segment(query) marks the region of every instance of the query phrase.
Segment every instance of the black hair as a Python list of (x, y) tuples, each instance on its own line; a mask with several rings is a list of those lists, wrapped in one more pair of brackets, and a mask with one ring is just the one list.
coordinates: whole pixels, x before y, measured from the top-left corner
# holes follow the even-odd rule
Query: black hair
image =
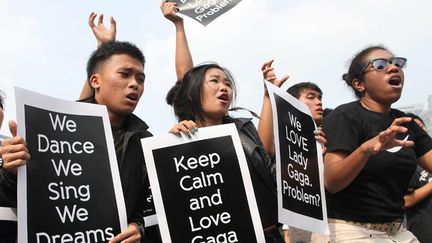
[(311, 82), (300, 82), (289, 87), (286, 92), (287, 92), (293, 96), (298, 99), (303, 91), (307, 89), (310, 89), (315, 91), (322, 95), (322, 92), (320, 88), (315, 84)]
[(119, 54), (126, 54), (138, 60), (142, 64), (143, 68), (145, 63), (145, 58), (143, 54), (140, 49), (130, 42), (125, 42), (116, 41), (112, 42), (107, 42), (102, 45), (92, 53), (87, 63), (87, 79), (89, 83), (91, 76), (95, 73), (102, 63), (103, 63), (114, 55)]
[(357, 98), (361, 98), (363, 93), (357, 90), (353, 87), (352, 81), (356, 79), (363, 81), (364, 77), (364, 69), (367, 64), (367, 60), (365, 60), (365, 57), (371, 52), (376, 50), (380, 50), (389, 51), (387, 48), (382, 45), (373, 45), (375, 46), (370, 46), (364, 49), (357, 53), (351, 61), (348, 71), (348, 72), (342, 75), (342, 78), (346, 83), (349, 86), (353, 89), (355, 94)]
[(205, 63), (194, 67), (185, 74), (182, 80), (178, 80), (176, 84), (170, 89), (166, 97), (166, 102), (173, 107), (175, 115), (179, 121), (184, 120), (189, 120), (198, 121), (204, 119), (202, 107), (202, 89), (206, 73), (209, 69), (214, 68), (222, 70), (230, 81), (233, 92), (233, 100), (235, 99), (236, 95), (235, 83), (232, 75), (230, 71), (222, 67), (216, 63)]
[(2, 91), (0, 91), (0, 107), (3, 111), (4, 107), (4, 95)]

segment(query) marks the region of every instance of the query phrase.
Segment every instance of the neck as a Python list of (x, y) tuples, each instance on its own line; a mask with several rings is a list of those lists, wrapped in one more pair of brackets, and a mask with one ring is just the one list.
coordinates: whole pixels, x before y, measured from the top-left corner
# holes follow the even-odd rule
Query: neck
[(206, 118), (202, 120), (198, 120), (196, 123), (198, 127), (205, 127), (217, 125), (221, 125), (222, 123), (222, 119), (212, 119)]
[(371, 99), (372, 98), (366, 97), (362, 97), (360, 100), (361, 105), (368, 110), (380, 113), (389, 113), (391, 108), (391, 105), (382, 104)]
[(125, 119), (125, 116), (121, 116), (116, 114), (111, 113), (113, 112), (108, 112), (110, 122), (111, 126), (120, 127), (121, 127)]

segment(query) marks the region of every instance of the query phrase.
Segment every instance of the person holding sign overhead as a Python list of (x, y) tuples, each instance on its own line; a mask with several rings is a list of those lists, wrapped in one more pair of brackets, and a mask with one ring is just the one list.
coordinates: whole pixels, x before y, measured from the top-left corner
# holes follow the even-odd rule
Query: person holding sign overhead
[(330, 236), (332, 242), (418, 242), (415, 236), (402, 226), (404, 198), (410, 180), (417, 164), (432, 173), (432, 140), (420, 126), (404, 113), (391, 107), (401, 96), (404, 83), (404, 69), (406, 65), (406, 58), (396, 56), (383, 46), (371, 46), (361, 51), (352, 59), (348, 72), (343, 75), (343, 79), (353, 90), (359, 100), (341, 105), (324, 118), (323, 128), (326, 134), (327, 144), (327, 152), (324, 158), (324, 177), (327, 195)]
[(277, 226), (277, 209), (276, 196), (275, 165), (264, 149), (255, 127), (250, 119), (234, 118), (227, 115), (232, 102), (235, 97), (235, 83), (229, 71), (215, 63), (207, 63), (193, 67), (192, 59), (187, 42), (182, 18), (178, 16), (175, 3), (162, 1), (161, 6), (162, 12), (166, 18), (173, 22), (176, 28), (176, 71), (178, 80), (168, 93), (166, 99), (168, 104), (173, 106), (175, 114), (179, 122), (169, 132), (176, 134), (187, 134), (194, 133), (197, 128), (230, 123), (234, 123), (237, 127), (246, 157), (255, 194), (265, 237), (267, 242), (283, 242)]
[[(143, 220), (144, 190), (145, 164), (139, 139), (152, 135), (147, 131), (148, 127), (143, 121), (133, 114), (135, 108), (143, 94), (145, 77), (144, 68), (145, 59), (141, 51), (132, 43), (115, 41), (104, 43), (93, 52), (88, 62), (87, 69), (88, 82), (93, 90), (92, 95), (83, 101), (97, 104), (106, 105), (113, 132), (115, 147), (118, 161), (128, 220), (128, 228), (110, 240), (110, 242), (140, 242), (144, 235)], [(5, 141), (2, 150), (2, 155), (4, 159), (4, 169), (11, 174), (16, 173), (17, 168), (25, 164), (30, 157), (24, 139), (16, 135), (16, 123), (12, 122), (10, 128), (13, 138)]]

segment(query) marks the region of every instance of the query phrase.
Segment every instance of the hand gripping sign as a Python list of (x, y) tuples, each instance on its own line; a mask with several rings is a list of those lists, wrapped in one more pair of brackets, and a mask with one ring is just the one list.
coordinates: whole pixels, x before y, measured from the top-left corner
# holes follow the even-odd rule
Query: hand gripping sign
[(226, 12), (231, 9), (238, 4), (242, 0), (170, 0), (170, 2), (176, 2), (179, 12), (195, 20), (201, 24), (205, 26), (207, 25)]

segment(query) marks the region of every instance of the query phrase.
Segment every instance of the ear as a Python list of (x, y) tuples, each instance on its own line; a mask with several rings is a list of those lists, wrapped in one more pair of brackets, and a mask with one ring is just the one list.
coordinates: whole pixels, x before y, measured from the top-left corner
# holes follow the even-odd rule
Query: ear
[(365, 89), (364, 82), (358, 79), (353, 79), (351, 83), (353, 88), (359, 92), (362, 93), (366, 90)]
[(93, 74), (90, 78), (89, 82), (90, 82), (91, 87), (94, 89), (98, 89), (100, 87), (101, 79), (100, 75), (98, 74)]

